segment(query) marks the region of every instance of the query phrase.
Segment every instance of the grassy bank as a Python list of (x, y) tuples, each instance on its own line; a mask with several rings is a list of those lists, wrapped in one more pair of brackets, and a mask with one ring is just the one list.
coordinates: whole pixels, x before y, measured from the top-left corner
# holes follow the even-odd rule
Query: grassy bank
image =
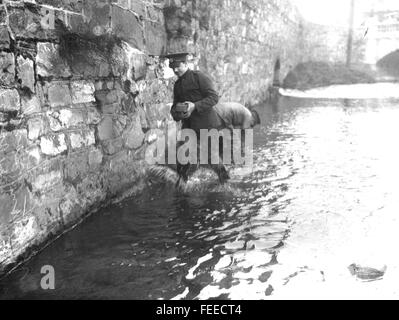
[(287, 89), (307, 90), (313, 88), (342, 84), (369, 83), (377, 82), (371, 71), (360, 70), (357, 68), (349, 68), (342, 64), (333, 64), (322, 62), (306, 62), (299, 65), (289, 73), (283, 83), (283, 87)]

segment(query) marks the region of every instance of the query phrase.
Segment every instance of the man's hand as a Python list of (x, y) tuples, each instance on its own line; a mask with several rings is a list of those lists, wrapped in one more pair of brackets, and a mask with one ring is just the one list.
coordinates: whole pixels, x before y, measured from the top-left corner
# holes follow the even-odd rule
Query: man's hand
[(188, 108), (183, 117), (184, 117), (184, 119), (190, 118), (192, 114), (195, 110), (195, 104), (191, 102), (185, 102), (186, 105), (187, 103)]
[(176, 111), (174, 107), (173, 106), (170, 112), (172, 116), (173, 119), (175, 119), (173, 120), (177, 122), (181, 120), (179, 117), (179, 115), (177, 111)]

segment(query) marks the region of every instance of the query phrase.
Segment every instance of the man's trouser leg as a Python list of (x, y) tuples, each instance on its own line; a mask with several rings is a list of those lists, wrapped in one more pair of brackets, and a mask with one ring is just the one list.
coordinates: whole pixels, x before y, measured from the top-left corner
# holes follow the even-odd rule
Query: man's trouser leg
[(188, 176), (191, 165), (192, 164), (188, 164), (184, 165), (178, 163), (177, 166), (177, 172), (179, 176), (179, 179), (181, 179), (185, 182), (189, 181), (188, 180)]
[(223, 164), (218, 164), (220, 165), (211, 165), (212, 170), (218, 175), (219, 181), (221, 184), (225, 184), (230, 178), (229, 174), (226, 168)]
[[(179, 159), (177, 159), (177, 172), (179, 176), (179, 178), (176, 184), (177, 187), (181, 181), (182, 179), (186, 184), (187, 180), (188, 182), (189, 172), (193, 164), (190, 163), (186, 164), (181, 164), (179, 161)], [(180, 141), (177, 145), (177, 152), (181, 146), (182, 147), (185, 143), (186, 142)]]
[[(219, 181), (222, 184), (226, 183), (230, 178), (228, 171), (225, 166), (223, 162), (223, 149), (224, 145), (223, 141), (223, 137), (219, 137), (219, 161), (217, 164), (213, 164), (212, 161), (212, 155), (211, 151), (209, 154), (209, 158), (208, 160), (213, 171), (218, 175)], [(212, 150), (212, 147), (209, 149)]]

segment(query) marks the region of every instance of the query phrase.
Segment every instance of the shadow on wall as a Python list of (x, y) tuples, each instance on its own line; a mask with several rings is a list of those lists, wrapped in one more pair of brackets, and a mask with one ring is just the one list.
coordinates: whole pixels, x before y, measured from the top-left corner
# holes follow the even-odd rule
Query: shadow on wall
[(110, 64), (110, 58), (115, 47), (116, 46), (122, 46), (122, 41), (118, 38), (110, 35), (104, 36), (100, 36), (95, 38), (78, 34), (66, 32), (60, 35), (60, 50), (59, 50), (61, 58), (64, 59), (71, 68), (74, 74), (78, 73), (85, 77), (109, 77), (111, 73)]

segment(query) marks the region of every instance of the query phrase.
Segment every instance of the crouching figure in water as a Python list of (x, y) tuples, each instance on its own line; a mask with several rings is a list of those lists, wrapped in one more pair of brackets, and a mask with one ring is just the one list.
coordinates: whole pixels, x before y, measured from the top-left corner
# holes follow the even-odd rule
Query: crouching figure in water
[[(174, 87), (174, 101), (171, 111), (171, 115), (176, 122), (182, 121), (182, 129), (190, 129), (195, 132), (197, 139), (197, 145), (200, 146), (200, 134), (203, 129), (209, 130), (214, 129), (218, 130), (229, 129), (249, 129), (261, 123), (259, 116), (255, 111), (251, 111), (239, 103), (219, 103), (219, 97), (215, 89), (212, 81), (210, 77), (199, 71), (192, 71), (188, 65), (188, 53), (182, 53), (165, 56), (169, 59), (169, 65), (178, 77)], [(218, 176), (220, 183), (223, 184), (230, 179), (228, 172), (223, 162), (223, 144), (220, 140), (219, 147), (219, 162), (216, 164), (209, 162), (211, 168)], [(177, 164), (177, 171), (179, 175), (178, 186), (182, 180), (187, 183), (189, 174), (193, 167), (198, 168), (198, 163), (181, 164), (178, 159)], [(185, 144), (183, 141), (178, 148)], [(209, 152), (209, 160), (211, 157), (211, 152)]]

